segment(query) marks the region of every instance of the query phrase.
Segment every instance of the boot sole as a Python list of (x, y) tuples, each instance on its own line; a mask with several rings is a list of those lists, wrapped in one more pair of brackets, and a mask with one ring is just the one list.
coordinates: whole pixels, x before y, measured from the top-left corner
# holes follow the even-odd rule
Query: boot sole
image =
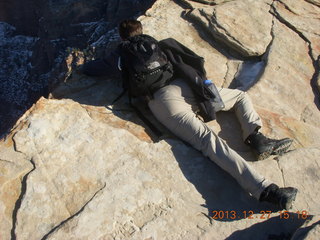
[[(299, 189), (293, 188), (292, 189), (293, 191), (291, 192), (289, 196), (287, 196), (287, 198), (282, 200), (280, 206), (283, 209), (290, 210), (293, 206), (294, 201), (295, 201), (298, 190)], [(283, 201), (285, 202), (282, 202)]]
[(286, 139), (281, 143), (277, 144), (272, 148), (267, 151), (266, 151), (262, 153), (261, 154), (257, 153), (258, 156), (257, 161), (263, 160), (267, 158), (272, 155), (281, 155), (287, 152), (287, 151), (293, 142), (294, 141), (290, 139)]
[(273, 150), (274, 149), (270, 149), (270, 150), (264, 152), (260, 154), (258, 154), (257, 161), (259, 161), (263, 160), (267, 158), (272, 154)]
[(286, 141), (285, 139), (283, 143), (282, 141), (282, 143), (278, 145), (278, 144), (274, 147), (272, 153), (271, 151), (271, 155), (281, 155), (285, 153), (289, 148), (293, 142), (293, 140), (291, 139), (287, 139)]

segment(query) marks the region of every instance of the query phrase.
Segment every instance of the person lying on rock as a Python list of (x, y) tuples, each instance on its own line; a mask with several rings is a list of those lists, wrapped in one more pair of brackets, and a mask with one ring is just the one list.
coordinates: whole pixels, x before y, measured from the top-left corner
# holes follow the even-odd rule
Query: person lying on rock
[(215, 107), (214, 95), (218, 95), (222, 102), (217, 110), (224, 111), (233, 110), (240, 123), (244, 142), (256, 152), (259, 161), (273, 155), (277, 155), (286, 151), (293, 141), (287, 138), (278, 140), (268, 138), (261, 133), (262, 122), (246, 92), (237, 89), (219, 88), (210, 89), (212, 82), (206, 79), (203, 64), (203, 59), (175, 40), (171, 38), (158, 42), (153, 38), (143, 33), (141, 22), (136, 20), (124, 20), (119, 25), (119, 33), (122, 40), (117, 49), (104, 59), (91, 61), (83, 65), (82, 73), (93, 76), (109, 75), (120, 69), (126, 87), (131, 97), (145, 96), (148, 101), (148, 105), (155, 118), (169, 129), (172, 133), (198, 150), (237, 180), (241, 186), (258, 200), (272, 203), (282, 209), (291, 209), (298, 190), (293, 187), (279, 187), (255, 171), (237, 152), (232, 149), (210, 128), (197, 116), (199, 111), (204, 110), (210, 119), (214, 119), (214, 114), (211, 108)]

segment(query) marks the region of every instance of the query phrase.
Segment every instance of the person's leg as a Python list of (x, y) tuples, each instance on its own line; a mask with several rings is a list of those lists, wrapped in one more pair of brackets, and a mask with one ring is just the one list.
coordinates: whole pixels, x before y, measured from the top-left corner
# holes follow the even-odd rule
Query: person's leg
[(239, 122), (240, 123), (243, 135), (244, 142), (248, 137), (251, 134), (262, 127), (262, 122), (257, 112), (256, 112), (250, 99), (246, 92), (237, 89), (219, 88), (218, 89), (221, 97), (226, 107), (221, 111), (230, 111), (230, 110), (234, 111)]
[(254, 108), (250, 98), (246, 92), (239, 90), (235, 89), (219, 88), (220, 95), (225, 104), (225, 109), (222, 111), (227, 111), (232, 110), (234, 111), (240, 123), (242, 129), (244, 142), (251, 146), (258, 155), (258, 160), (264, 159), (272, 155), (276, 155), (281, 154), (289, 148), (293, 141), (289, 138), (279, 139), (281, 140), (271, 139), (266, 137), (257, 131), (263, 126), (261, 120)]
[(251, 193), (255, 198), (259, 199), (261, 192), (271, 183), (258, 173), (239, 155), (233, 150), (221, 139), (204, 123), (196, 117), (196, 115), (192, 110), (193, 104), (195, 100), (191, 89), (182, 81), (175, 81), (173, 84), (161, 89), (154, 94), (154, 99), (149, 102), (149, 107), (157, 119), (178, 137), (192, 145), (195, 148), (200, 151), (233, 177), (237, 180), (240, 185), (247, 191)]

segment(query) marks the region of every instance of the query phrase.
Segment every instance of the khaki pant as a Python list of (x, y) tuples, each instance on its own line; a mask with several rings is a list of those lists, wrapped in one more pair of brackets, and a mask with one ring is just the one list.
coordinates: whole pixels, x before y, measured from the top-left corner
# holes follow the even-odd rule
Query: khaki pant
[[(158, 90), (154, 95), (154, 99), (149, 102), (149, 107), (156, 118), (174, 134), (178, 137), (187, 142), (206, 156), (236, 179), (239, 184), (256, 198), (259, 199), (261, 192), (271, 183), (258, 173), (238, 154), (232, 149), (221, 139), (202, 121), (196, 116), (195, 112), (198, 108), (197, 103), (191, 88), (181, 79), (177, 79), (167, 86)], [(244, 140), (258, 127), (262, 126), (261, 120), (253, 107), (250, 99), (246, 93), (242, 91), (233, 89), (218, 88), (222, 99), (226, 105), (224, 111), (233, 110), (235, 113), (241, 125)]]

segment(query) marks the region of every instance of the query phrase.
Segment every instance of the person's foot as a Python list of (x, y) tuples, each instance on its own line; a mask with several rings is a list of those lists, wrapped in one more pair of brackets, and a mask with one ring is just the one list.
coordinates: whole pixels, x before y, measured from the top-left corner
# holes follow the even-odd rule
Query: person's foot
[(247, 138), (246, 143), (253, 148), (256, 153), (258, 157), (258, 161), (261, 160), (268, 158), (271, 155), (280, 155), (286, 152), (291, 145), (293, 141), (292, 139), (286, 138), (278, 140), (276, 139), (272, 139), (265, 137), (262, 133), (258, 132), (251, 135)]
[(279, 188), (276, 184), (272, 184), (269, 186), (261, 193), (259, 201), (262, 202), (268, 202), (273, 204), (280, 208), (279, 209), (279, 210), (283, 210), (284, 209), (288, 210), (292, 208), (294, 202), (298, 191), (298, 189), (291, 187)]

